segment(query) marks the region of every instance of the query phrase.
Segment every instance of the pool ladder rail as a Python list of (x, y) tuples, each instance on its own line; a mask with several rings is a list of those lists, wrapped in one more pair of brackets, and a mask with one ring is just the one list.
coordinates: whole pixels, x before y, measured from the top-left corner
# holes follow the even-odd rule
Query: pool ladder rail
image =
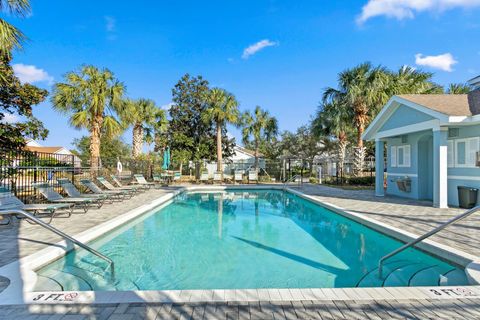
[(480, 206), (477, 206), (447, 221), (438, 227), (407, 243), (395, 250), (388, 254), (384, 256), (379, 260), (378, 267), (378, 276), (381, 280), (383, 278), (383, 274), (382, 274), (384, 263), (386, 260), (392, 257), (426, 239), (432, 236), (449, 226), (457, 222), (466, 218), (480, 210)]
[(298, 175), (295, 175), (285, 181), (283, 185), (283, 189), (285, 190), (289, 182), (295, 182), (299, 177), (300, 179), (298, 183), (298, 185), (301, 185), (302, 181), (302, 176), (297, 174)]
[(114, 279), (115, 272), (113, 260), (87, 245), (72, 237), (58, 229), (44, 222), (38, 218), (22, 210), (18, 209), (11, 209), (7, 210), (0, 210), (0, 215), (20, 215), (36, 223), (46, 229), (73, 243), (91, 253), (101, 259), (107, 262), (111, 271), (111, 278)]

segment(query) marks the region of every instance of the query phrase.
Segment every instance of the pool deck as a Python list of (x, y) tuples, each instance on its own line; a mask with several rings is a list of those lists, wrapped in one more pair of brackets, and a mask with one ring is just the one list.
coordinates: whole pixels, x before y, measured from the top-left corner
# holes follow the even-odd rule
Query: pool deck
[[(225, 298), (220, 301), (196, 301), (192, 298), (189, 303), (148, 303), (144, 302), (70, 305), (59, 304), (37, 305), (16, 305), (0, 307), (0, 319), (22, 318), (43, 319), (55, 318), (70, 319), (135, 319), (139, 318), (162, 319), (367, 319), (424, 319), (439, 318), (462, 319), (480, 319), (480, 299), (476, 297), (467, 297), (442, 299), (424, 295), (422, 299), (396, 298), (385, 299), (372, 296), (368, 299), (349, 293), (349, 289), (342, 289), (348, 295), (344, 300), (331, 299), (326, 295), (316, 295), (314, 290), (310, 295), (296, 295), (295, 288), (289, 291), (290, 301), (277, 301), (267, 298), (252, 302), (247, 299)], [(395, 198), (376, 198), (371, 190), (346, 190), (306, 184), (300, 187), (291, 187), (317, 199), (369, 217), (415, 234), (420, 234), (429, 230), (465, 210), (462, 209), (434, 209), (428, 203)], [(0, 226), (0, 267), (21, 258), (27, 256), (61, 240), (59, 237), (40, 227), (22, 221), (12, 226)], [(177, 188), (165, 188), (148, 191), (124, 202), (104, 205), (101, 209), (92, 209), (86, 214), (78, 213), (69, 218), (55, 218), (52, 225), (71, 235), (75, 235), (129, 211), (152, 199), (173, 191)], [(473, 216), (433, 237), (432, 240), (480, 257), (480, 216)], [(0, 278), (0, 293), (8, 284), (8, 280)], [(472, 287), (472, 291), (480, 295), (479, 287)]]

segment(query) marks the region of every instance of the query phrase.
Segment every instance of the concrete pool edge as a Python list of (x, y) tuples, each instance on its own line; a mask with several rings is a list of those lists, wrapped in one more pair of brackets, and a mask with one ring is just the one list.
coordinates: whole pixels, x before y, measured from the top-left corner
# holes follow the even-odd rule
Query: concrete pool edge
[[(10, 284), (0, 295), (0, 305), (32, 303), (53, 303), (62, 302), (69, 303), (73, 301), (50, 300), (46, 298), (52, 295), (62, 297), (68, 295), (78, 297), (74, 299), (77, 303), (92, 303), (135, 302), (149, 296), (180, 299), (173, 302), (192, 302), (183, 296), (182, 292), (194, 292), (196, 297), (200, 291), (207, 295), (220, 291), (228, 292), (230, 298), (238, 292), (242, 297), (249, 292), (260, 291), (284, 301), (292, 300), (287, 292), (298, 292), (300, 296), (309, 295), (309, 291), (327, 292), (332, 299), (345, 300), (354, 300), (359, 297), (377, 299), (373, 296), (391, 296), (394, 291), (415, 300), (415, 294), (424, 296), (431, 292), (430, 298), (451, 297), (447, 293), (440, 291), (440, 294), (431, 293), (448, 287), (424, 287), (420, 293), (418, 287), (377, 288), (292, 289), (271, 289), (227, 290), (131, 291), (119, 292), (113, 291), (105, 292), (99, 291), (63, 292), (31, 292), (36, 281), (36, 275), (34, 271), (66, 254), (72, 247), (67, 245), (66, 241), (59, 241), (56, 247), (48, 247), (4, 266), (0, 268), (0, 275), (6, 277), (10, 280)], [(74, 237), (83, 242), (89, 242), (119, 227), (152, 210), (167, 204), (172, 199), (179, 194), (186, 191), (213, 191), (253, 189), (262, 190), (284, 190), (324, 207), (375, 230), (402, 241), (409, 241), (417, 236), (356, 213), (347, 211), (290, 188), (285, 188), (281, 185), (244, 185), (220, 186), (186, 186), (170, 192), (152, 201), (105, 222), (93, 228), (84, 231)], [(427, 240), (424, 248), (419, 246), (423, 250), (431, 254), (464, 266), (470, 281), (480, 283), (480, 263), (477, 258), (462, 251)], [(454, 288), (451, 294), (455, 297), (461, 297), (463, 291), (467, 297), (475, 297), (480, 295), (480, 286), (459, 286)], [(283, 297), (278, 297), (278, 292), (283, 293)], [(263, 301), (260, 296), (255, 301)], [(349, 291), (351, 295), (341, 294)]]

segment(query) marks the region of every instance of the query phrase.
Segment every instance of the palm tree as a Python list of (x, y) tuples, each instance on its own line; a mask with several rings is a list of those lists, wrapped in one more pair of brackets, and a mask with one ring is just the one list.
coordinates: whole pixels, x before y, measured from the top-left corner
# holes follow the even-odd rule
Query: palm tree
[(212, 121), (216, 124), (216, 133), (217, 155), (217, 171), (223, 173), (222, 134), (222, 128), (227, 124), (231, 124), (238, 125), (240, 121), (240, 113), (238, 109), (238, 102), (233, 95), (220, 88), (212, 88), (207, 95), (206, 100), (208, 107), (202, 115), (203, 121), (209, 123)]
[(142, 152), (143, 143), (146, 137), (145, 133), (150, 131), (150, 129), (155, 123), (157, 113), (159, 109), (156, 106), (154, 100), (144, 99), (133, 100), (129, 99), (125, 103), (124, 111), (121, 116), (123, 123), (127, 126), (132, 125), (133, 127), (132, 131), (133, 135), (132, 142), (132, 157), (137, 158)]
[[(26, 38), (24, 34), (18, 29), (4, 20), (5, 19), (0, 19), (0, 53), (9, 55), (11, 49), (17, 49), (21, 48), (21, 44)], [(30, 4), (28, 0), (0, 0), (0, 11), (5, 11), (18, 17), (24, 17), (30, 13), (31, 9)]]
[(55, 84), (51, 100), (54, 108), (58, 111), (70, 116), (70, 124), (77, 129), (86, 128), (90, 133), (90, 158), (92, 173), (95, 174), (99, 164), (100, 154), (100, 139), (103, 134), (109, 137), (116, 136), (122, 132), (122, 126), (115, 116), (122, 114), (124, 103), (122, 99), (125, 91), (125, 86), (115, 78), (112, 72), (107, 69), (99, 69), (93, 66), (83, 66), (79, 72), (70, 72), (66, 74), (64, 83), (59, 83)]
[(158, 108), (155, 113), (155, 119), (151, 127), (146, 127), (145, 140), (148, 144), (154, 143), (154, 152), (158, 152), (164, 148), (167, 144), (167, 138), (166, 133), (168, 129), (168, 125), (169, 123), (167, 119), (165, 110)]
[(250, 136), (253, 136), (253, 140), (255, 148), (254, 152), (255, 160), (254, 166), (257, 170), (258, 166), (259, 146), (261, 141), (270, 141), (273, 137), (277, 135), (278, 131), (278, 126), (277, 119), (271, 116), (268, 111), (262, 110), (258, 105), (252, 114), (248, 111), (244, 113), (242, 122), (243, 126), (242, 132), (243, 140), (244, 145), (249, 143)]
[(388, 71), (387, 76), (388, 83), (384, 91), (384, 95), (381, 102), (382, 107), (393, 95), (406, 94), (428, 94), (443, 93), (443, 88), (440, 86), (432, 82), (433, 73), (423, 71), (407, 66), (403, 66), (396, 72)]
[(368, 122), (371, 118), (373, 110), (378, 110), (379, 106), (385, 97), (384, 89), (388, 78), (385, 70), (382, 66), (374, 67), (369, 63), (363, 63), (351, 69), (348, 69), (340, 73), (338, 77), (338, 88), (327, 88), (324, 93), (323, 98), (323, 102), (334, 102), (349, 107), (352, 120), (357, 133), (357, 142), (355, 152), (355, 166), (354, 174), (359, 175), (363, 169), (365, 150), (362, 135)]
[(312, 122), (312, 130), (313, 134), (320, 138), (323, 137), (336, 139), (338, 144), (338, 149), (336, 150), (338, 161), (338, 169), (343, 173), (346, 154), (346, 150), (348, 143), (348, 139), (351, 130), (349, 109), (342, 105), (334, 101), (330, 103), (326, 103), (321, 106), (316, 116)]
[(446, 91), (449, 94), (467, 94), (471, 91), (471, 87), (467, 84), (457, 83), (450, 83)]

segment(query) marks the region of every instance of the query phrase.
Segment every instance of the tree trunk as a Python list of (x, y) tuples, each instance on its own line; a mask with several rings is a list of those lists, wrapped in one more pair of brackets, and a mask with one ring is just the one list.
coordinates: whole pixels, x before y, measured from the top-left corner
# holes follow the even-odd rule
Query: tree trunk
[(354, 165), (354, 175), (358, 177), (362, 175), (363, 170), (364, 166), (365, 150), (362, 138), (362, 135), (364, 131), (364, 125), (363, 121), (360, 121), (357, 126), (357, 146), (354, 153), (355, 154)]
[(255, 159), (254, 166), (256, 170), (258, 170), (259, 162), (259, 144), (257, 140), (255, 140), (255, 148), (254, 155)]
[(346, 154), (347, 141), (345, 136), (341, 135), (339, 135), (339, 140), (338, 159), (338, 164), (340, 172), (344, 172), (344, 166)]
[(143, 129), (142, 125), (138, 123), (134, 125), (133, 129), (132, 150), (132, 156), (133, 158), (137, 158), (142, 152), (143, 142)]
[(101, 128), (103, 121), (103, 116), (98, 116), (94, 118), (90, 132), (90, 161), (91, 171), (92, 177), (96, 177), (98, 172), (100, 161)]
[(217, 151), (217, 172), (221, 172), (223, 177), (223, 166), (222, 160), (223, 162), (222, 155), (222, 139), (221, 124), (219, 123), (217, 123), (216, 133)]

